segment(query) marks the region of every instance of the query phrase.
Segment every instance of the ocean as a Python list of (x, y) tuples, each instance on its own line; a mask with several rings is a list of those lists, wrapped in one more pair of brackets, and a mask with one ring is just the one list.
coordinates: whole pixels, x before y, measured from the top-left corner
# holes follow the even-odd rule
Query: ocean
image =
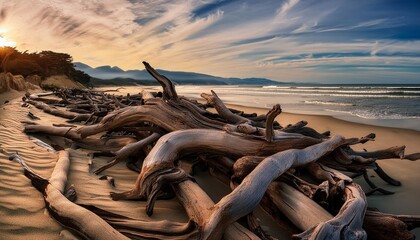
[[(320, 115), (328, 115), (339, 119), (366, 124), (411, 129), (420, 131), (420, 85), (291, 85), (269, 86), (225, 86), (207, 86), (177, 85), (176, 88), (178, 93), (187, 97), (196, 98), (200, 98), (200, 92), (210, 93), (210, 90), (214, 90), (225, 103), (254, 107), (270, 108), (275, 104), (280, 104), (284, 112)], [(120, 90), (123, 92), (138, 92), (139, 87), (131, 87)], [(155, 91), (160, 91), (160, 87), (146, 87)]]

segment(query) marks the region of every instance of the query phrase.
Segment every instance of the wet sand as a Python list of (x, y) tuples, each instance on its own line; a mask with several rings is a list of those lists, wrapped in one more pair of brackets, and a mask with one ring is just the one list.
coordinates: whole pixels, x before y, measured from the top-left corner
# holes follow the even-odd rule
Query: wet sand
[[(75, 238), (70, 232), (62, 228), (45, 210), (42, 195), (32, 186), (30, 182), (23, 174), (23, 170), (17, 163), (9, 161), (6, 153), (0, 153), (0, 239), (71, 239)], [(175, 200), (167, 200), (157, 201), (155, 208), (154, 215), (150, 218), (145, 213), (145, 203), (133, 201), (112, 201), (109, 197), (109, 191), (125, 191), (130, 189), (134, 184), (137, 174), (127, 169), (124, 162), (119, 164), (103, 173), (115, 177), (115, 189), (105, 181), (98, 180), (98, 176), (89, 172), (87, 150), (78, 149), (74, 150), (70, 149), (71, 167), (68, 184), (75, 184), (79, 203), (92, 204), (110, 211), (122, 214), (131, 217), (146, 220), (150, 219), (157, 220), (166, 219), (185, 222), (187, 218), (181, 205)], [(41, 175), (48, 178), (53, 170), (57, 157), (55, 153), (49, 152), (44, 148), (37, 145), (23, 132), (21, 121), (30, 120), (26, 115), (29, 111), (42, 119), (36, 121), (41, 124), (65, 123), (65, 119), (49, 115), (33, 107), (27, 108), (22, 107), (19, 98), (0, 106), (0, 148), (9, 153), (19, 152), (28, 165)], [(372, 132), (377, 133), (377, 141), (358, 146), (359, 149), (375, 150), (396, 145), (407, 145), (406, 153), (420, 152), (420, 132), (393, 128), (378, 127), (353, 123), (335, 119), (331, 117), (282, 113), (277, 119), (282, 125), (303, 120), (309, 121), (309, 126), (321, 132), (329, 130), (334, 134), (339, 134), (349, 137), (360, 137)], [(420, 214), (420, 209), (417, 205), (420, 201), (419, 181), (420, 163), (394, 159), (392, 160), (381, 160), (380, 164), (389, 174), (402, 182), (402, 187), (394, 187), (385, 183), (377, 177), (371, 177), (378, 185), (397, 193), (389, 196), (375, 195), (368, 197), (369, 207), (376, 207), (385, 212), (404, 214)], [(215, 201), (229, 191), (227, 187), (202, 172), (197, 178), (200, 185), (207, 190)], [(92, 170), (106, 163), (111, 158), (95, 158)], [(231, 106), (249, 112), (266, 113), (267, 109), (260, 109), (235, 106)], [(271, 233), (278, 236), (283, 234), (273, 224), (267, 227)], [(43, 136), (36, 136), (46, 141), (64, 141), (59, 138), (52, 138), (48, 139)], [(364, 189), (369, 189), (360, 178), (356, 180), (363, 185)], [(0, 95), (1, 105), (5, 95)]]

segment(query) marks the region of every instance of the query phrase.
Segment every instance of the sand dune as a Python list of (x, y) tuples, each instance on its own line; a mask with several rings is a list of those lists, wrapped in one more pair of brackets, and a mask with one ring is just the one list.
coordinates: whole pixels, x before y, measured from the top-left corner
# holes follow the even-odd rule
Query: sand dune
[(85, 89), (86, 87), (82, 84), (73, 80), (69, 79), (67, 76), (63, 75), (54, 75), (56, 76), (51, 76), (42, 81), (41, 85), (44, 87), (51, 87), (68, 88)]
[(15, 90), (16, 91), (22, 91), (39, 89), (39, 87), (31, 83), (26, 81), (24, 77), (20, 75), (13, 75), (10, 73), (0, 73), (0, 93), (4, 93)]

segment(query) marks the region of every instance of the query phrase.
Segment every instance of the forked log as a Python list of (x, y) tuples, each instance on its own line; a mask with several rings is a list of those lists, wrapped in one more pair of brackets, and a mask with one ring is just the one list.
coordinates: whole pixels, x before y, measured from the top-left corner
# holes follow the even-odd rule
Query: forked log
[(170, 100), (168, 99), (174, 100), (178, 100), (178, 96), (176, 90), (175, 92), (175, 87), (173, 83), (169, 79), (164, 76), (159, 74), (155, 69), (150, 66), (147, 62), (143, 61), (145, 68), (159, 83), (162, 86), (163, 90), (163, 99), (166, 100)]
[(27, 133), (41, 133), (55, 136), (59, 136), (67, 138), (73, 140), (75, 144), (79, 147), (91, 150), (98, 151), (115, 151), (119, 150), (125, 146), (136, 142), (135, 138), (129, 136), (125, 136), (117, 138), (102, 138), (90, 137), (82, 139), (74, 126), (67, 127), (63, 126), (63, 127), (41, 125), (35, 124), (26, 124), (24, 131)]
[(200, 96), (206, 100), (208, 104), (212, 105), (216, 110), (219, 115), (224, 119), (230, 123), (236, 124), (243, 123), (250, 123), (252, 122), (248, 119), (239, 115), (233, 113), (227, 108), (223, 102), (212, 89), (211, 91), (211, 95), (204, 93), (200, 94), (202, 95)]
[(275, 104), (272, 109), (267, 113), (266, 118), (266, 132), (265, 137), (268, 142), (272, 142), (275, 134), (274, 132), (274, 128), (273, 124), (275, 119), (282, 111), (282, 110), (279, 104)]

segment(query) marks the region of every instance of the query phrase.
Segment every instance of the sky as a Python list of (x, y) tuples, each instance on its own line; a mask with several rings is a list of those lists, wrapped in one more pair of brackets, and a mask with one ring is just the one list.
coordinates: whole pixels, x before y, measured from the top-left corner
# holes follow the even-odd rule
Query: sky
[(0, 0), (0, 44), (14, 44), (18, 50), (31, 52), (49, 50), (71, 54), (74, 60), (95, 67), (103, 65), (117, 66), (123, 69), (144, 69), (140, 61), (147, 61), (156, 68), (177, 71), (192, 71), (224, 77), (262, 77), (285, 82), (356, 83), (420, 83), (420, 1), (370, 0), (275, 0), (178, 0), (70, 0)]

